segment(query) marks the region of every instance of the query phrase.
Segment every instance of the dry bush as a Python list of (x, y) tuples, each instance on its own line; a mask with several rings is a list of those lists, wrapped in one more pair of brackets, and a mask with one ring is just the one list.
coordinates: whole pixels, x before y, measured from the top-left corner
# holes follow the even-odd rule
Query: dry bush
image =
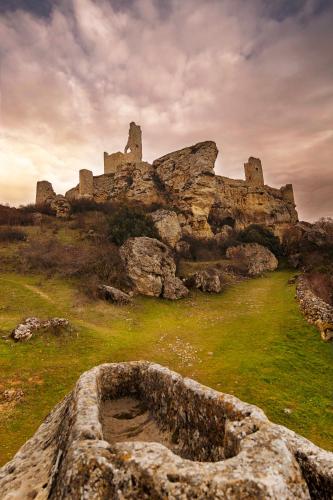
[(33, 224), (33, 213), (30, 212), (26, 212), (23, 208), (19, 209), (3, 205), (0, 205), (0, 225), (11, 226), (27, 226)]
[(27, 240), (26, 239), (27, 236), (25, 232), (19, 229), (15, 229), (10, 227), (6, 228), (1, 228), (0, 231), (0, 242), (14, 242)]
[(309, 281), (312, 289), (315, 294), (327, 303), (333, 305), (333, 274), (314, 272), (307, 275)]
[(41, 237), (32, 240), (20, 250), (20, 263), (21, 271), (26, 272), (35, 272), (42, 273), (50, 277), (55, 275), (67, 278), (75, 278), (78, 280), (80, 289), (84, 291), (87, 295), (95, 296), (97, 287), (100, 283), (107, 284), (112, 284), (126, 289), (129, 285), (127, 281), (119, 254), (118, 248), (114, 244), (108, 243), (100, 244), (94, 244), (90, 242), (84, 241), (77, 245), (65, 245), (55, 238), (45, 238)]

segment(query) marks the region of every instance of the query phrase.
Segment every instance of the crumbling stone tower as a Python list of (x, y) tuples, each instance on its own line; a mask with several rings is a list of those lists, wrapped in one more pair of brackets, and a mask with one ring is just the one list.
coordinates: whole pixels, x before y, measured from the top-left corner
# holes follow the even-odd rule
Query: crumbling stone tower
[(244, 164), (245, 176), (245, 178), (246, 182), (252, 185), (259, 186), (264, 186), (264, 182), (263, 171), (260, 159), (252, 157), (248, 158), (248, 162)]
[(131, 122), (130, 125), (128, 139), (126, 146), (124, 150), (124, 153), (118, 152), (110, 154), (104, 151), (104, 174), (115, 173), (120, 165), (128, 163), (142, 162), (142, 136), (141, 127), (135, 124), (135, 122)]

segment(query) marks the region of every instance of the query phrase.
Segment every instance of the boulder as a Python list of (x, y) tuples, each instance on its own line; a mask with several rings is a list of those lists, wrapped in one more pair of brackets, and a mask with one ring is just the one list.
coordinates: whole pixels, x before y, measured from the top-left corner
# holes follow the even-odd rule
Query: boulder
[(42, 331), (50, 331), (53, 333), (58, 334), (66, 330), (72, 329), (68, 320), (63, 318), (57, 318), (57, 317), (46, 320), (42, 320), (38, 318), (34, 317), (29, 317), (22, 322), (11, 332), (11, 336), (15, 341), (20, 342), (30, 340), (34, 333), (38, 333)]
[(251, 276), (259, 275), (267, 271), (274, 271), (278, 266), (278, 261), (274, 254), (267, 248), (256, 243), (246, 243), (237, 246), (229, 247), (226, 253), (227, 258), (232, 259), (242, 264), (246, 267), (247, 274)]
[(172, 248), (175, 248), (176, 244), (177, 244), (181, 237), (181, 229), (179, 221), (176, 212), (169, 210), (161, 209), (152, 213), (151, 216), (160, 239), (163, 242)]
[(194, 288), (202, 290), (203, 292), (218, 293), (220, 292), (222, 287), (219, 273), (215, 268), (211, 268), (213, 269), (202, 270), (195, 273), (189, 277), (186, 281), (186, 286), (190, 288)]
[(99, 288), (99, 293), (101, 298), (112, 301), (113, 302), (117, 304), (128, 304), (132, 302), (132, 300), (131, 296), (124, 292), (114, 287), (106, 285), (101, 285)]
[(188, 290), (183, 284), (181, 280), (175, 276), (176, 266), (171, 251), (168, 246), (156, 239), (147, 237), (136, 237), (127, 240), (120, 249), (120, 255), (125, 267), (128, 276), (131, 280), (136, 291), (141, 294), (149, 296), (163, 297), (170, 299), (178, 299), (184, 297), (188, 294)]
[(0, 471), (0, 488), (2, 500), (13, 498), (64, 499), (184, 499), (299, 499), (303, 500), (331, 498), (333, 483), (332, 454), (320, 448), (286, 428), (272, 423), (260, 408), (242, 401), (233, 396), (213, 390), (156, 364), (143, 362), (103, 364), (83, 373), (72, 391), (56, 406), (33, 436)]
[(180, 209), (183, 214), (183, 219), (180, 220), (182, 227), (184, 233), (190, 235), (200, 238), (208, 238), (212, 236), (212, 232), (208, 222), (208, 216), (215, 197), (215, 181), (214, 166), (218, 151), (215, 142), (211, 141), (206, 141), (197, 144), (166, 155), (154, 161), (153, 165), (161, 188), (172, 205)]

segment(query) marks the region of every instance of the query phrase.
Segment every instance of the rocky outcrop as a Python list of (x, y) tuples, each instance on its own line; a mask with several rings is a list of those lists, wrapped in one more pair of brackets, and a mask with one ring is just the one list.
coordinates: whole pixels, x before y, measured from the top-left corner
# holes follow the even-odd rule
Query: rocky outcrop
[(210, 217), (214, 219), (216, 224), (219, 222), (221, 226), (225, 223), (225, 219), (233, 220), (236, 229), (242, 229), (251, 224), (259, 224), (270, 227), (280, 238), (288, 226), (297, 222), (298, 216), (293, 198), (292, 187), (287, 189), (286, 186), (280, 189), (272, 188), (268, 186), (252, 184), (243, 180), (236, 180), (221, 176), (216, 176), (216, 189), (214, 203), (211, 208)]
[(333, 341), (333, 307), (317, 296), (312, 290), (309, 282), (305, 276), (302, 275), (297, 278), (296, 285), (296, 297), (299, 301), (300, 307), (304, 315), (307, 319), (309, 323), (316, 325), (321, 335), (321, 338), (325, 341)]
[(208, 222), (208, 218), (209, 212), (214, 200), (215, 192), (215, 181), (214, 166), (218, 151), (215, 143), (211, 141), (206, 141), (166, 155), (154, 161), (153, 164), (160, 184), (170, 203), (181, 211), (184, 216), (179, 220), (182, 226), (183, 234), (188, 234), (202, 238), (212, 237), (212, 232)]
[(164, 209), (160, 209), (152, 213), (151, 216), (158, 234), (160, 240), (172, 248), (175, 248), (177, 244), (181, 237), (182, 233), (181, 229), (176, 212)]
[(44, 331), (51, 331), (52, 333), (59, 334), (64, 331), (71, 329), (70, 324), (68, 320), (63, 318), (53, 318), (46, 320), (42, 320), (38, 318), (34, 317), (29, 317), (15, 327), (10, 336), (16, 341), (25, 341), (29, 340), (36, 333), (40, 333)]
[[(330, 499), (333, 487), (332, 454), (321, 449), (286, 428), (271, 423), (259, 408), (245, 403), (233, 396), (215, 391), (157, 365), (145, 362), (100, 365), (82, 375), (73, 390), (51, 413), (33, 436), (7, 465), (0, 469), (0, 487), (2, 500), (35, 498), (41, 499), (132, 499), (137, 498), (202, 499), (215, 498), (238, 499), (242, 498), (289, 499)], [(133, 427), (133, 420), (142, 424)]]
[(180, 279), (175, 276), (176, 266), (170, 249), (163, 243), (155, 239), (146, 237), (136, 237), (127, 240), (120, 249), (120, 254), (128, 276), (132, 282), (135, 290), (139, 293), (144, 295), (157, 297), (161, 296), (168, 299), (178, 299), (186, 296), (189, 292)]
[(109, 300), (114, 303), (123, 305), (124, 304), (128, 304), (132, 302), (132, 299), (130, 295), (114, 287), (106, 285), (103, 285), (99, 286), (99, 296), (105, 300)]
[(215, 293), (219, 293), (222, 288), (220, 273), (214, 268), (204, 270), (198, 271), (187, 278), (186, 282), (186, 286), (190, 288), (194, 288), (199, 289), (204, 292)]
[(253, 276), (259, 275), (267, 271), (274, 271), (278, 266), (278, 261), (272, 252), (265, 247), (256, 243), (245, 243), (237, 246), (229, 247), (226, 253), (227, 258), (232, 259), (244, 266), (248, 275)]
[(53, 199), (51, 199), (48, 203), (50, 207), (55, 213), (56, 217), (61, 218), (68, 218), (71, 210), (71, 206), (68, 200), (64, 196), (60, 195), (56, 195)]

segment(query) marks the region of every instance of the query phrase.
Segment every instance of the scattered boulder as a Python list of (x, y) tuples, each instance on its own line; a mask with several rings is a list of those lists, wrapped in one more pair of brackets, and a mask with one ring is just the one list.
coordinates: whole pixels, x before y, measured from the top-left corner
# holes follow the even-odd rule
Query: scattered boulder
[(202, 270), (197, 272), (191, 275), (186, 281), (186, 286), (190, 288), (194, 288), (202, 290), (203, 292), (218, 293), (220, 292), (222, 287), (219, 272), (214, 268), (210, 268), (212, 269)]
[(274, 271), (278, 266), (278, 261), (272, 252), (267, 248), (256, 243), (245, 243), (237, 246), (229, 247), (226, 253), (227, 258), (235, 260), (246, 266), (247, 274), (251, 276), (256, 276), (268, 271)]
[(120, 254), (128, 276), (131, 280), (136, 291), (144, 295), (157, 297), (161, 296), (168, 299), (178, 299), (188, 295), (188, 290), (183, 284), (181, 280), (175, 276), (176, 266), (171, 251), (168, 246), (156, 239), (147, 237), (135, 237), (127, 240), (120, 249)]
[(13, 388), (15, 389), (9, 389), (5, 390), (2, 394), (2, 398), (5, 402), (9, 403), (13, 402), (17, 402), (23, 399), (24, 395), (24, 391), (22, 389), (18, 388)]
[[(143, 499), (154, 498), (185, 499), (196, 498), (243, 499), (330, 499), (333, 487), (332, 454), (320, 448), (286, 428), (270, 422), (261, 409), (241, 401), (234, 396), (218, 392), (156, 364), (143, 362), (103, 364), (81, 375), (73, 391), (58, 404), (31, 438), (9, 463), (0, 469), (0, 489), (3, 500), (14, 498), (67, 499)], [(133, 422), (139, 428), (133, 438)]]
[(112, 301), (114, 303), (123, 305), (128, 304), (132, 302), (132, 299), (130, 295), (114, 287), (106, 285), (101, 285), (99, 288), (99, 293), (101, 297), (101, 298)]
[(169, 210), (161, 209), (152, 213), (151, 216), (158, 234), (162, 242), (163, 242), (172, 248), (175, 248), (176, 244), (177, 244), (181, 237), (181, 229), (179, 221), (176, 212)]
[(35, 317), (27, 318), (21, 323), (11, 332), (11, 336), (14, 340), (18, 342), (30, 340), (34, 333), (42, 331), (51, 331), (56, 334), (60, 334), (62, 331), (70, 329), (70, 324), (68, 320), (63, 318), (57, 318), (57, 317), (46, 320), (41, 320)]

